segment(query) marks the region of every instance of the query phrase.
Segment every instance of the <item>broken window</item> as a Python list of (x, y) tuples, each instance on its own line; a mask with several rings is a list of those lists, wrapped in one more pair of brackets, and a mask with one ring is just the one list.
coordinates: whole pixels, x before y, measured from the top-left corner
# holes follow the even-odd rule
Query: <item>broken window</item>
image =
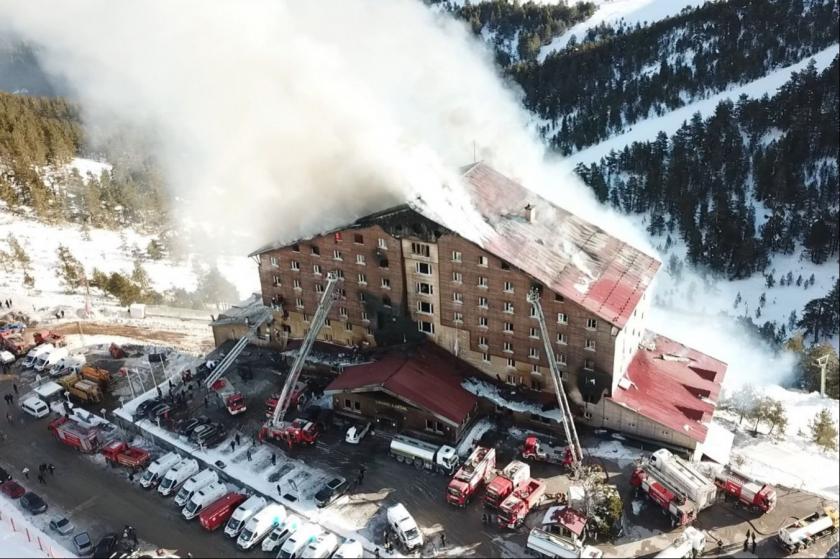
[(416, 273), (424, 275), (432, 275), (432, 269), (431, 264), (424, 262), (416, 262)]
[(510, 264), (508, 262), (504, 261), (500, 261), (500, 266), (502, 270), (510, 270), (511, 268)]
[(356, 411), (360, 411), (361, 409), (361, 404), (359, 401), (355, 401), (354, 404), (354, 408)]
[(359, 244), (364, 244), (364, 239), (362, 234), (354, 234), (354, 243)]
[(416, 292), (420, 294), (427, 295), (433, 295), (433, 285), (429, 283), (422, 282), (418, 282), (416, 285)]
[(296, 243), (292, 245), (292, 251), (295, 252), (300, 252), (300, 248), (299, 244)]
[(342, 234), (341, 232), (337, 232), (334, 234), (334, 238), (335, 242), (341, 242), (342, 240)]
[(564, 297), (563, 296), (559, 294), (555, 294), (555, 301), (561, 303), (565, 301)]
[(380, 261), (379, 265), (381, 268), (388, 269), (389, 267), (389, 262), (387, 258), (381, 258)]
[(418, 330), (427, 334), (434, 334), (434, 323), (427, 321), (418, 321)]
[(382, 300), (383, 306), (387, 307), (391, 307), (391, 300), (389, 296), (383, 296)]
[(430, 246), (422, 243), (412, 242), (411, 245), (411, 254), (424, 257), (430, 257)]
[(418, 301), (417, 303), (418, 312), (425, 314), (433, 314), (433, 303), (426, 301)]
[(594, 371), (595, 367), (595, 365), (594, 360), (588, 359), (587, 358), (584, 362), (584, 369), (590, 371)]
[(312, 245), (311, 248), (311, 254), (315, 256), (320, 256), (320, 249), (318, 246)]

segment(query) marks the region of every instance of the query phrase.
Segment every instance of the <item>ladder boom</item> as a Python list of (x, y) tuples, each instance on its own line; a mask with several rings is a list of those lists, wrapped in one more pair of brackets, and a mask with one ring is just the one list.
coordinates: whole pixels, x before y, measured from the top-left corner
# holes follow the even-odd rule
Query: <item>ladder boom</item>
[(535, 309), (540, 327), (544, 348), (546, 352), (550, 372), (554, 382), (555, 392), (563, 420), (564, 432), (572, 452), (573, 465), (578, 466), (582, 459), (582, 452), (566, 394), (562, 382), (562, 378), (548, 332), (544, 314), (540, 302), (539, 292), (535, 289), (529, 292), (527, 299)]
[(339, 279), (333, 274), (328, 274), (327, 282), (321, 299), (310, 324), (310, 329), (305, 336), (295, 360), (290, 370), (275, 408), (269, 425), (276, 426), (282, 422), (290, 404), (293, 389), (299, 377), (306, 359), (321, 329), (326, 321), (329, 312), (335, 300), (336, 286)]

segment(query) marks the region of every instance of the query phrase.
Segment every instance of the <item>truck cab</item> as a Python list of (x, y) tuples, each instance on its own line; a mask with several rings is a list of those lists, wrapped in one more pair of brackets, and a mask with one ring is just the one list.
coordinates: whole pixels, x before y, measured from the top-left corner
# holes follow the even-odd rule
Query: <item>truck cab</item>
[(169, 470), (159, 484), (157, 489), (160, 494), (164, 496), (168, 496), (176, 492), (187, 480), (191, 476), (199, 472), (199, 467), (198, 462), (194, 459), (184, 459)]
[(410, 551), (423, 546), (423, 537), (415, 520), (407, 510), (403, 504), (400, 503), (387, 509), (387, 518), (389, 526), (405, 547)]
[(236, 542), (238, 547), (245, 550), (250, 549), (258, 544), (278, 526), (282, 523), (286, 516), (286, 512), (285, 507), (276, 503), (270, 503), (265, 507), (250, 518), (246, 523), (239, 535)]
[(486, 487), (484, 501), (487, 506), (494, 509), (498, 508), (505, 498), (525, 483), (530, 479), (530, 466), (522, 461), (514, 460), (507, 465)]
[(141, 487), (146, 488), (155, 487), (162, 479), (171, 468), (180, 462), (180, 456), (175, 452), (169, 452), (156, 460), (147, 468), (140, 480)]
[(177, 506), (182, 507), (186, 505), (196, 492), (211, 484), (220, 481), (215, 471), (208, 469), (204, 469), (199, 473), (191, 477), (181, 488), (174, 499)]
[(226, 524), (224, 532), (226, 536), (234, 538), (238, 536), (245, 524), (251, 517), (264, 508), (267, 504), (266, 499), (260, 496), (252, 495), (235, 510)]

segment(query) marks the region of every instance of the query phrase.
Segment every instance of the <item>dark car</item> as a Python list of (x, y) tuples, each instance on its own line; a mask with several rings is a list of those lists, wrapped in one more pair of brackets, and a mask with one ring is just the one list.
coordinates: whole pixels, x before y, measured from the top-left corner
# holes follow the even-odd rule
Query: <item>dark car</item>
[(222, 433), (223, 439), (226, 435), (226, 431), (223, 425), (215, 422), (210, 424), (207, 429), (201, 431), (195, 438), (194, 443), (201, 445), (207, 445), (207, 441), (217, 437)]
[(106, 558), (111, 557), (118, 538), (118, 534), (107, 534), (98, 542), (94, 548), (93, 553), (93, 558)]
[(1, 484), (11, 479), (11, 476), (4, 468), (0, 467), (0, 484)]
[(148, 415), (152, 408), (160, 404), (160, 400), (153, 398), (140, 403), (136, 409), (134, 413), (134, 419), (136, 420), (144, 418)]
[(169, 404), (162, 403), (152, 408), (148, 415), (152, 420), (163, 417), (163, 418), (167, 417), (172, 408)]
[(93, 549), (93, 545), (89, 535), (87, 532), (82, 532), (73, 537), (73, 542), (77, 555), (81, 556), (85, 556), (91, 553)]
[(210, 435), (203, 441), (203, 445), (207, 448), (214, 448), (223, 442), (227, 437), (227, 431), (223, 429), (220, 429)]
[(178, 426), (177, 433), (182, 436), (188, 437), (191, 432), (199, 425), (210, 421), (205, 417), (201, 416), (183, 420)]
[(32, 492), (27, 492), (21, 497), (19, 502), (24, 509), (32, 514), (40, 514), (47, 511), (47, 505), (40, 496)]
[(321, 508), (325, 507), (342, 495), (348, 490), (348, 484), (345, 478), (338, 477), (332, 479), (326, 483), (326, 485), (315, 494), (316, 507)]
[(14, 480), (8, 480), (0, 486), (0, 492), (11, 499), (17, 499), (23, 496), (27, 492), (24, 488)]

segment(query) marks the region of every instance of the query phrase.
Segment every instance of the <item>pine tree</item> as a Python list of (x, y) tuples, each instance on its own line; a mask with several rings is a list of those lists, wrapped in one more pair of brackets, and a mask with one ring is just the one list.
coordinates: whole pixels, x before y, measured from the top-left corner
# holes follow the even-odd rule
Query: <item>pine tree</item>
[(829, 409), (822, 409), (812, 420), (809, 424), (811, 435), (811, 440), (821, 447), (827, 450), (837, 450), (837, 441), (838, 433), (837, 426), (833, 419)]

